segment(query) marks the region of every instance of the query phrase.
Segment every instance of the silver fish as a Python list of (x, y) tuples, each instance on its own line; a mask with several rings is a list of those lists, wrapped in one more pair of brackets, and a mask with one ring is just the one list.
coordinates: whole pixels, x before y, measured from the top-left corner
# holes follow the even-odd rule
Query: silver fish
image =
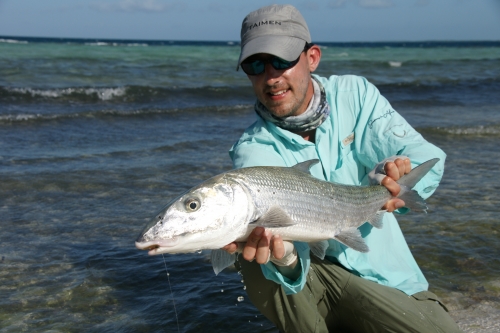
[[(317, 179), (309, 173), (309, 168), (320, 160), (310, 160), (291, 167), (252, 167), (233, 170), (215, 176), (182, 194), (171, 202), (149, 222), (136, 240), (136, 247), (143, 250), (149, 250), (150, 255), (165, 253), (185, 253), (208, 249), (213, 249), (211, 259), (216, 274), (234, 262), (236, 256), (219, 249), (232, 242), (244, 242), (255, 227), (262, 226), (286, 240), (309, 242), (312, 253), (320, 258), (324, 258), (329, 239), (334, 239), (360, 252), (369, 252), (368, 247), (361, 236), (358, 227), (367, 222), (378, 228), (382, 228), (382, 217), (386, 211), (381, 209), (392, 196), (384, 186), (358, 186), (338, 184)], [(401, 191), (399, 196), (412, 211), (425, 212), (427, 208), (425, 201), (412, 188), (440, 160), (436, 158), (421, 164), (399, 180)]]

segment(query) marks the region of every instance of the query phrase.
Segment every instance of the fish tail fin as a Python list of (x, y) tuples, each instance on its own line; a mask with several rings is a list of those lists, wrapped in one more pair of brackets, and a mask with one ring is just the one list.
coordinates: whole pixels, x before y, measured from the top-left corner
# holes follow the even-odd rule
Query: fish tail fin
[(405, 207), (409, 209), (414, 212), (427, 212), (427, 205), (424, 199), (414, 190), (409, 190), (404, 193), (398, 197), (404, 201), (405, 203)]
[(432, 169), (432, 168), (439, 160), (439, 158), (435, 158), (430, 160), (423, 163), (415, 168), (408, 174), (404, 176), (396, 182), (401, 186), (402, 189), (400, 193), (399, 198), (405, 201), (405, 207), (415, 212), (426, 212), (427, 208), (426, 202), (424, 200), (416, 191), (411, 189)]
[(432, 168), (440, 159), (439, 158), (435, 158), (425, 162), (411, 170), (411, 172), (398, 180), (397, 183), (410, 189), (414, 187)]

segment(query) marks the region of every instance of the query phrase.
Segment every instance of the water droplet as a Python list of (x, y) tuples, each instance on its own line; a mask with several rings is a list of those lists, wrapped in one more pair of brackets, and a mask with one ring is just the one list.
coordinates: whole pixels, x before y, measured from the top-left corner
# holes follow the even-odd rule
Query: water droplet
[(246, 290), (246, 286), (245, 287), (244, 285), (243, 290)]
[(224, 292), (224, 289), (221, 289), (221, 292)]
[(244, 280), (242, 278), (241, 283), (244, 283)]
[(244, 297), (242, 296), (240, 296), (237, 298), (238, 302), (242, 302), (244, 299)]

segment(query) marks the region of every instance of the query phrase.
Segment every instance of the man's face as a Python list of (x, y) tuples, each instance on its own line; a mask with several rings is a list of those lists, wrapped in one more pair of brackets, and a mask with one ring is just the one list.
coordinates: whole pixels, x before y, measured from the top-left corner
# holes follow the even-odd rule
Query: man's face
[[(309, 51), (301, 53), (300, 60), (294, 67), (284, 70), (275, 70), (270, 63), (266, 63), (265, 72), (258, 75), (248, 75), (257, 98), (272, 114), (278, 117), (293, 116), (299, 115), (305, 111), (313, 94), (313, 88), (310, 74), (317, 66), (319, 59), (314, 64), (315, 58), (311, 63), (311, 56), (309, 53), (314, 49), (310, 49)], [(251, 59), (264, 59), (272, 57), (270, 54), (258, 54), (251, 57)], [(313, 52), (315, 52), (320, 49), (316, 47)]]

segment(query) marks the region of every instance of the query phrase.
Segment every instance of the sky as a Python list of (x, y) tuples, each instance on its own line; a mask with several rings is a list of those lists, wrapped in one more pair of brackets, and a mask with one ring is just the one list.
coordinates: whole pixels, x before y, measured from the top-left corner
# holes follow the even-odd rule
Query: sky
[(45, 0), (0, 0), (0, 36), (52, 37), (75, 38), (169, 40), (230, 41), (238, 41), (242, 21), (246, 14), (263, 6), (275, 3), (289, 3), (298, 8), (306, 19), (314, 42), (432, 41), (461, 41), (487, 40), (500, 41), (500, 0), (296, 0), (283, 1), (245, 0)]

